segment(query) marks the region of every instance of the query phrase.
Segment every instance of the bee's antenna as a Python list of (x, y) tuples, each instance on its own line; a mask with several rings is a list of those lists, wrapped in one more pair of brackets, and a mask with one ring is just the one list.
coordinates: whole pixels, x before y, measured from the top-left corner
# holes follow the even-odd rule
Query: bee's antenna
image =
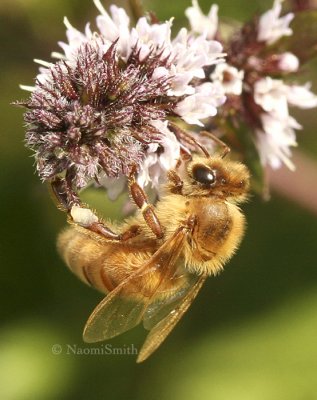
[(180, 128), (179, 126), (172, 122), (169, 122), (169, 127), (179, 140), (182, 141), (186, 142), (190, 144), (199, 148), (207, 158), (210, 158), (210, 155), (206, 148), (202, 145), (192, 136), (186, 131)]
[(211, 139), (218, 144), (223, 147), (223, 153), (221, 154), (221, 158), (223, 158), (231, 151), (230, 147), (216, 136), (210, 132), (206, 131), (201, 131), (200, 134), (207, 137)]

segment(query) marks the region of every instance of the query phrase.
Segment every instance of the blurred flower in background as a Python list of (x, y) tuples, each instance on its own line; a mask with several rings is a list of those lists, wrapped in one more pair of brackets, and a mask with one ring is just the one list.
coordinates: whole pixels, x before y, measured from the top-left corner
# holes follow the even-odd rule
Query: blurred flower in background
[[(187, 8), (186, 13), (194, 33), (207, 35), (208, 38), (221, 41), (227, 54), (226, 63), (218, 65), (210, 71), (209, 78), (211, 82), (220, 83), (228, 99), (220, 110), (218, 120), (212, 122), (211, 128), (215, 129), (235, 148), (242, 152), (256, 179), (259, 190), (263, 190), (263, 169), (256, 166), (258, 156), (263, 167), (267, 164), (274, 168), (279, 168), (283, 163), (291, 169), (295, 169), (291, 157), (291, 147), (296, 146), (296, 130), (302, 129), (300, 123), (290, 115), (290, 106), (305, 109), (317, 107), (317, 97), (310, 89), (310, 83), (302, 85), (294, 82), (300, 72), (301, 63), (299, 57), (291, 51), (285, 51), (287, 44), (287, 38), (295, 34), (289, 24), (298, 16), (291, 12), (282, 14), (282, 0), (275, 0), (272, 9), (244, 24), (238, 31), (233, 31), (224, 38), (217, 17), (217, 7), (213, 4), (207, 17), (203, 14), (196, 0), (191, 7)], [(255, 147), (250, 156), (246, 154), (253, 142)], [(247, 134), (252, 141), (246, 146)]]

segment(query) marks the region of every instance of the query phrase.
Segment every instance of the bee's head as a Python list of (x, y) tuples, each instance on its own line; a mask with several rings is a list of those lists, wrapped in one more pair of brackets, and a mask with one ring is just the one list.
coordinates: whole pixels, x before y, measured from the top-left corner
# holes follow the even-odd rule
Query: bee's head
[(246, 166), (242, 163), (228, 160), (218, 156), (214, 156), (212, 157), (194, 157), (193, 160), (188, 163), (183, 181), (183, 194), (188, 196), (211, 197), (217, 197), (223, 199), (231, 199), (237, 202), (245, 201), (250, 185), (250, 175)]

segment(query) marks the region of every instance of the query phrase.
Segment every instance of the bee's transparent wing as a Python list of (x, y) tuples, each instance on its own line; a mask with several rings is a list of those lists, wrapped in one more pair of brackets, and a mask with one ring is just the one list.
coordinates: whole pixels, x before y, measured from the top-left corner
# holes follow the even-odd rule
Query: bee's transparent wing
[(168, 304), (157, 306), (156, 313), (150, 312), (145, 321), (145, 325), (148, 327), (152, 325), (154, 321), (158, 321), (150, 331), (137, 358), (137, 362), (141, 362), (148, 358), (160, 345), (166, 338), (187, 310), (195, 298), (206, 279), (206, 276), (197, 276), (196, 279), (189, 280), (187, 285), (183, 292), (184, 294), (174, 302), (171, 310)]
[(186, 296), (192, 289), (198, 280), (199, 276), (195, 274), (186, 273), (173, 278), (173, 286), (174, 290), (165, 293), (158, 290), (157, 292), (158, 296), (149, 304), (144, 314), (143, 320), (143, 324), (146, 329), (150, 330), (169, 314), (172, 311), (180, 305), (183, 301)]
[(176, 267), (176, 263), (182, 251), (186, 237), (187, 231), (186, 227), (181, 227), (160, 247), (146, 263), (141, 266), (139, 270), (129, 277), (103, 299), (95, 309), (89, 318), (84, 329), (83, 337), (86, 342), (93, 342), (102, 341), (118, 335), (136, 326), (143, 319), (144, 313), (162, 283), (174, 277)]

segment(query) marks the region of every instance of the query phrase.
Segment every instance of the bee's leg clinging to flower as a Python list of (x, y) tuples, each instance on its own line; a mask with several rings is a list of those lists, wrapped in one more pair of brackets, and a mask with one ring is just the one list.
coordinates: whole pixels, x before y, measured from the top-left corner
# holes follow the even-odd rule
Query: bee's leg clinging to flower
[(149, 203), (146, 193), (144, 191), (136, 181), (134, 174), (131, 174), (129, 178), (129, 188), (130, 194), (133, 200), (136, 205), (141, 211), (144, 219), (147, 224), (156, 237), (159, 239), (163, 238), (164, 234), (164, 229), (161, 224), (155, 212), (153, 205)]
[(179, 175), (177, 174), (176, 170), (169, 170), (167, 174), (167, 178), (170, 183), (172, 186), (170, 189), (172, 193), (182, 195), (183, 187), (183, 182)]
[(51, 183), (51, 191), (56, 202), (61, 210), (68, 213), (70, 219), (70, 223), (74, 223), (102, 236), (106, 239), (117, 241), (125, 241), (137, 236), (140, 232), (139, 226), (135, 225), (130, 226), (127, 230), (120, 234), (114, 232), (104, 224), (104, 222), (97, 217), (92, 210), (91, 210), (86, 206), (82, 204), (78, 196), (67, 182), (67, 179), (63, 178), (55, 178)]

